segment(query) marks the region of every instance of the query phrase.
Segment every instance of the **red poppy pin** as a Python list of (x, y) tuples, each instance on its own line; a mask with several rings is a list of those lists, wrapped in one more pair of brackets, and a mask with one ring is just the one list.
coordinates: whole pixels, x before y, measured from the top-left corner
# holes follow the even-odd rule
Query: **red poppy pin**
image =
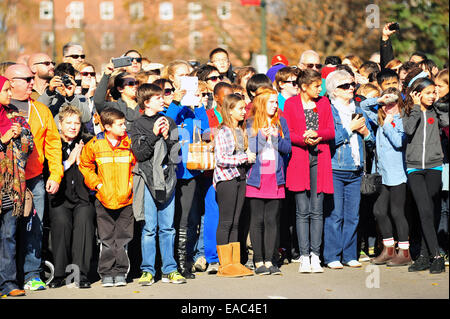
[(317, 107), (314, 107), (313, 110), (313, 112), (318, 113)]
[(394, 122), (391, 122), (392, 127), (395, 128), (395, 126), (396, 126)]
[(359, 97), (355, 97), (355, 101), (360, 102), (361, 102), (361, 98)]
[(128, 147), (129, 143), (127, 141), (123, 141), (122, 144), (124, 147)]
[(434, 122), (434, 118), (430, 117), (429, 119), (428, 117), (428, 122), (429, 124), (433, 124)]

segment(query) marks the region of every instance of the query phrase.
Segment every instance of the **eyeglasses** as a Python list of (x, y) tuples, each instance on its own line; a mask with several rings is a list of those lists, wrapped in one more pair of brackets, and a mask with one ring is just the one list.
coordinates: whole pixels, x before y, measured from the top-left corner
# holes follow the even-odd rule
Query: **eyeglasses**
[(227, 63), (230, 61), (227, 59), (216, 59), (218, 60), (213, 60), (210, 62), (217, 63)]
[(210, 80), (214, 82), (220, 79), (221, 80), (223, 80), (223, 76), (221, 75), (219, 76), (213, 76), (209, 77), (206, 79), (207, 81)]
[(165, 89), (164, 90), (164, 95), (167, 96), (171, 95), (176, 90), (173, 88), (167, 88)]
[(52, 65), (55, 66), (56, 64), (55, 62), (51, 61), (45, 61), (41, 62), (34, 63), (34, 65), (41, 64), (42, 64), (48, 67), (48, 66)]
[(338, 88), (346, 90), (350, 88), (350, 87), (354, 87), (352, 88), (356, 87), (356, 83), (354, 82), (350, 82), (352, 83), (348, 83), (337, 86), (337, 88)]
[(93, 77), (97, 75), (96, 74), (95, 72), (81, 72), (79, 73), (83, 76), (89, 76), (89, 75)]
[(141, 63), (142, 62), (142, 58), (138, 57), (130, 57), (132, 62), (135, 61), (138, 63)]
[(73, 55), (69, 55), (65, 57), (70, 57), (74, 59), (80, 59), (78, 58), (85, 59), (85, 55), (84, 54), (80, 55), (74, 54)]
[(308, 68), (312, 69), (313, 68), (321, 69), (323, 65), (321, 64), (305, 64), (307, 67)]
[(134, 86), (138, 85), (138, 82), (134, 80), (130, 80), (132, 81), (128, 81), (124, 82), (124, 84), (122, 85), (127, 86)]
[(30, 83), (33, 79), (34, 81), (34, 76), (30, 77), (13, 77), (13, 79), (20, 79), (26, 81), (28, 83)]
[(297, 81), (295, 80), (291, 80), (293, 81), (281, 81), (284, 83), (291, 83), (292, 86), (298, 86)]

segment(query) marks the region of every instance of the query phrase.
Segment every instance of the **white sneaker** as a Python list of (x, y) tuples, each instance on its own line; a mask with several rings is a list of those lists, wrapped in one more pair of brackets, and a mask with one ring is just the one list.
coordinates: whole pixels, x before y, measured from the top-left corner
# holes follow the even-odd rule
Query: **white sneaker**
[(343, 265), (338, 261), (334, 261), (327, 264), (327, 266), (331, 269), (343, 269)]
[(362, 266), (362, 264), (356, 260), (352, 260), (344, 264), (346, 265), (346, 266), (354, 268), (358, 268)]
[(313, 253), (311, 253), (311, 269), (313, 273), (321, 273), (324, 271), (320, 264), (321, 264), (321, 262), (319, 256), (318, 256)]
[(312, 270), (311, 269), (310, 259), (309, 256), (301, 256), (300, 259), (300, 263), (299, 272), (302, 273), (311, 273)]

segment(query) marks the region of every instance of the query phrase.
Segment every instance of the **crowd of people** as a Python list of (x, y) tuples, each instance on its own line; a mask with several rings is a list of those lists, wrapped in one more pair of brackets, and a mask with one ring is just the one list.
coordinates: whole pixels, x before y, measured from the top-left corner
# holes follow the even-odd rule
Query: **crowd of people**
[[(267, 74), (259, 73), (251, 66), (233, 67), (228, 52), (222, 48), (212, 50), (205, 65), (195, 61), (175, 60), (158, 69), (136, 50), (130, 50), (122, 55), (131, 58), (131, 66), (117, 67), (110, 60), (98, 82), (95, 67), (89, 63), (81, 45), (70, 42), (63, 47), (63, 60), (58, 66), (46, 53), (33, 53), (24, 61), (0, 63), (0, 94), (0, 291), (2, 296), (24, 296), (26, 290), (42, 290), (48, 287), (41, 276), (44, 247), (49, 246), (55, 270), (49, 288), (65, 286), (72, 265), (77, 265), (80, 276), (75, 285), (88, 289), (97, 274), (103, 287), (127, 286), (133, 264), (140, 263), (138, 284), (148, 286), (160, 278), (162, 282), (180, 284), (196, 278), (196, 271), (226, 277), (281, 275), (284, 263), (297, 262), (301, 273), (316, 273), (348, 267), (359, 268), (365, 260), (377, 265), (404, 266), (411, 272), (428, 270), (433, 274), (444, 272), (448, 259), (448, 110), (449, 84), (448, 61), (442, 70), (422, 52), (414, 52), (407, 62), (395, 58), (390, 38), (396, 32), (387, 25), (383, 28), (379, 52), (366, 61), (355, 55), (322, 57), (313, 50), (304, 51), (297, 64), (292, 66), (282, 54), (274, 56)], [(213, 153), (211, 168), (191, 169), (193, 153), (199, 146), (203, 156)], [(373, 183), (374, 193), (361, 192), (366, 183)], [(132, 242), (139, 244), (139, 253), (131, 257)], [(46, 218), (50, 228), (50, 239), (43, 235)], [(378, 184), (368, 177), (380, 175)], [(188, 92), (192, 82), (196, 91)]]

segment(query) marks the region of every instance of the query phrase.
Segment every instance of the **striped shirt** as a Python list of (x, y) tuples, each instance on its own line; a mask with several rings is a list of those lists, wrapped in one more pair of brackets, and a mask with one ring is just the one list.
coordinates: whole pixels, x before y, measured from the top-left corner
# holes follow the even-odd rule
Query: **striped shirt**
[(216, 166), (214, 170), (213, 181), (214, 188), (219, 181), (224, 181), (231, 180), (241, 175), (240, 174), (237, 167), (247, 162), (247, 155), (244, 151), (244, 141), (243, 132), (237, 128), (236, 133), (238, 144), (237, 148), (236, 145), (232, 130), (224, 125), (219, 131), (215, 139), (215, 156)]

